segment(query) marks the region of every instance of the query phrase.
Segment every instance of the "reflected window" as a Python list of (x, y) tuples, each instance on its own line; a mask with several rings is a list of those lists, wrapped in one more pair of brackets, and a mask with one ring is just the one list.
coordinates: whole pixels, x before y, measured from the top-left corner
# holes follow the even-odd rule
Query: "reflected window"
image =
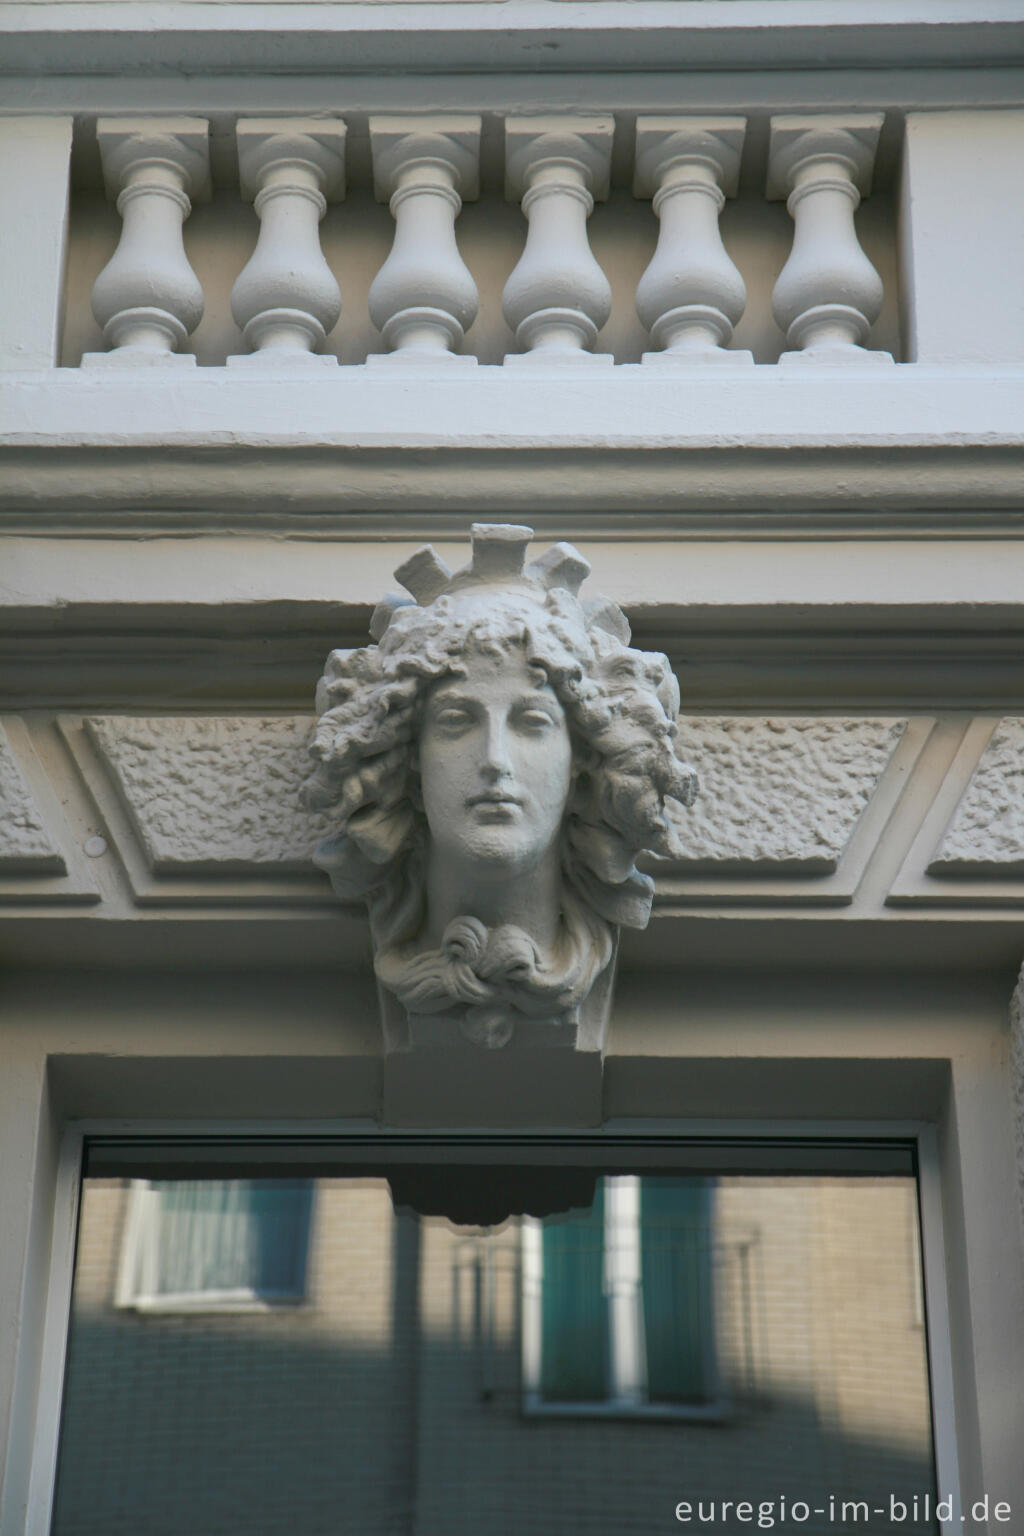
[(209, 1180), (193, 1181), (131, 1181), (117, 1281), (116, 1305), (146, 1311), (246, 1309), (300, 1301), (304, 1299), (313, 1187), (311, 1180)]
[(700, 1179), (619, 1175), (600, 1178), (591, 1210), (523, 1224), (523, 1397), (527, 1410), (625, 1413), (670, 1412), (707, 1416), (722, 1411), (717, 1382), (712, 1307), (711, 1182)]

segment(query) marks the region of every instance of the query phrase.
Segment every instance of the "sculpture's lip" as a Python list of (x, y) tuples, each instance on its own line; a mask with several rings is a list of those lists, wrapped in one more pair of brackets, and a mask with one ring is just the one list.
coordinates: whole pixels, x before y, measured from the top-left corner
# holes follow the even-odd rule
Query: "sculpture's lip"
[(519, 797), (505, 792), (495, 791), (489, 791), (470, 797), (467, 802), (468, 806), (473, 807), (480, 805), (502, 806), (501, 805), (519, 806), (523, 803)]

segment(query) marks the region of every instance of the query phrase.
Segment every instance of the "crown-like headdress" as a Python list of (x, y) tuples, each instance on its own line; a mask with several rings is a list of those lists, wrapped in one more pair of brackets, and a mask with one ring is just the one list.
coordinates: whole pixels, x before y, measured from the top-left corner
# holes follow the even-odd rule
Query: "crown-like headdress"
[[(526, 550), (535, 530), (523, 525), (477, 523), (470, 527), (472, 554), (469, 564), (454, 574), (429, 544), (420, 548), (393, 572), (410, 597), (399, 593), (387, 594), (375, 608), (370, 625), (371, 638), (380, 642), (397, 610), (413, 605), (428, 606), (442, 596), (476, 595), (489, 586), (520, 592), (542, 605), (547, 593), (559, 588), (577, 599), (580, 588), (592, 569), (589, 563), (570, 543), (558, 542), (532, 563), (525, 565)], [(608, 597), (596, 596), (580, 604), (585, 627), (603, 629), (628, 646), (631, 626), (619, 607)]]

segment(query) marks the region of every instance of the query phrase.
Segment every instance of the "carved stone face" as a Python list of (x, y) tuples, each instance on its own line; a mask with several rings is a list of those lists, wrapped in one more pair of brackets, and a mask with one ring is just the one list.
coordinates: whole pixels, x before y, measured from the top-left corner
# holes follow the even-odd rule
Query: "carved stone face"
[(434, 685), (426, 702), (419, 748), (419, 768), (423, 805), (435, 853), (463, 863), (482, 864), (511, 874), (534, 869), (547, 857), (555, 857), (572, 779), (572, 748), (567, 720), (559, 700), (538, 669), (529, 667), (521, 648), (497, 657), (472, 652), (466, 659), (465, 676), (444, 678)]

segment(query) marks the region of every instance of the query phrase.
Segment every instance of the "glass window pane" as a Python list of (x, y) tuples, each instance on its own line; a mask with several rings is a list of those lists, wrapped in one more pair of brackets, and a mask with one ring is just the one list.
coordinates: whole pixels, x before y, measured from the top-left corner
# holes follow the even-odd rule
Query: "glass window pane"
[[(82, 1204), (53, 1529), (55, 1536), (324, 1536), (456, 1536), (485, 1529), (493, 1536), (563, 1536), (567, 1529), (626, 1536), (676, 1530), (675, 1505), (733, 1501), (710, 1528), (729, 1535), (752, 1527), (735, 1516), (739, 1500), (763, 1504), (782, 1530), (781, 1502), (907, 1504), (901, 1532), (934, 1536), (934, 1481), (915, 1185), (913, 1177), (657, 1173), (646, 1161), (564, 1179), (561, 1211), (541, 1208), (536, 1176), (516, 1214), (494, 1226), (461, 1225), (394, 1203), (386, 1170), (297, 1180), (158, 1179), (87, 1177)], [(490, 1180), (482, 1165), (424, 1181), (412, 1163), (390, 1176), (396, 1189), (436, 1213), (446, 1178), (464, 1217)], [(163, 1303), (149, 1310), (126, 1298), (126, 1274), (141, 1275)], [(221, 1306), (193, 1305), (205, 1285)], [(851, 1514), (849, 1529), (874, 1528)], [(139, 1186), (150, 1202), (140, 1219)]]

